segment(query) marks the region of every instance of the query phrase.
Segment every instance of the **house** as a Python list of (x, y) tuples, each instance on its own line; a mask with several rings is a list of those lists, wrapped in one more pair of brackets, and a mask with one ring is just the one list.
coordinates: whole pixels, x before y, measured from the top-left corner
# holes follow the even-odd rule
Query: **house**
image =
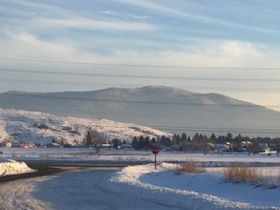
[(20, 144), (20, 148), (28, 149), (31, 148), (36, 148), (37, 146), (35, 144), (31, 143), (22, 143), (24, 144)]
[(262, 152), (266, 152), (270, 151), (270, 148), (268, 144), (266, 143), (259, 143), (258, 145), (261, 153)]
[(11, 142), (6, 142), (5, 145), (5, 147), (10, 148), (13, 146)]
[(61, 145), (57, 143), (53, 142), (44, 146), (46, 148), (62, 148), (62, 145)]
[(231, 143), (229, 142), (224, 142), (226, 143), (215, 144), (215, 151), (219, 153), (227, 151), (229, 151), (231, 147)]

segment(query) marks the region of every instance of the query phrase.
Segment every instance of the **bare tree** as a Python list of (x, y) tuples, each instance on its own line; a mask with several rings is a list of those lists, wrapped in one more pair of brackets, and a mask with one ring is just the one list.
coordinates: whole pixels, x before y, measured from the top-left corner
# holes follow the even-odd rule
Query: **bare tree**
[(89, 129), (89, 131), (87, 133), (86, 137), (85, 142), (87, 146), (92, 147), (95, 149), (96, 153), (97, 154), (99, 155), (101, 148), (102, 144), (106, 143), (106, 138), (104, 134), (100, 133), (93, 129)]

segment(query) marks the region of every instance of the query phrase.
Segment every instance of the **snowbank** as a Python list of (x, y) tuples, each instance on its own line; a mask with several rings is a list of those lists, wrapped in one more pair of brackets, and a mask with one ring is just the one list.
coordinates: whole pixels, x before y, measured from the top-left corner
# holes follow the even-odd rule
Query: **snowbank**
[(34, 170), (28, 167), (26, 163), (22, 162), (18, 162), (13, 160), (1, 160), (0, 165), (0, 176), (13, 175), (18, 174), (29, 173), (34, 171)]
[(125, 168), (110, 180), (119, 183), (125, 183), (131, 186), (133, 186), (141, 192), (141, 189), (146, 189), (149, 193), (142, 194), (142, 199), (149, 199), (154, 201), (163, 205), (170, 205), (179, 207), (185, 209), (280, 209), (280, 202), (279, 198), (280, 192), (280, 188), (273, 189), (269, 189), (262, 187), (256, 187), (251, 185), (226, 183), (224, 179), (223, 175), (214, 173), (188, 174), (177, 175), (170, 169), (174, 169), (177, 165), (163, 163), (158, 168), (160, 169), (155, 172), (152, 164), (139, 166), (132, 166)]

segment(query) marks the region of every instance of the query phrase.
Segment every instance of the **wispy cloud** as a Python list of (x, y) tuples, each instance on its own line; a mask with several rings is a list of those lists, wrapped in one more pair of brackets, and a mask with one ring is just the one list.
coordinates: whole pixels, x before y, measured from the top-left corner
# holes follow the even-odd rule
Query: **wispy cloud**
[(248, 42), (230, 41), (205, 41), (198, 44), (195, 51), (176, 51), (172, 50), (139, 52), (137, 49), (133, 50), (114, 50), (109, 54), (104, 54), (102, 55), (97, 52), (88, 52), (77, 48), (75, 43), (70, 44), (69, 42), (45, 41), (34, 35), (29, 33), (9, 33), (6, 39), (0, 39), (0, 48), (1, 49), (0, 57), (17, 57), (43, 58), (47, 60), (65, 60), (82, 61), (86, 62), (95, 61), (103, 63), (118, 63), (159, 65), (168, 66), (198, 66), (219, 67), (275, 67), (280, 65), (279, 57), (280, 53), (279, 49), (272, 50), (268, 48)]
[[(235, 67), (279, 67), (280, 48), (279, 44), (280, 32), (278, 28), (280, 18), (279, 11), (280, 4), (278, 0), (271, 0), (267, 2), (258, 0), (244, 1), (211, 0), (211, 2), (191, 0), (108, 0), (104, 1), (96, 0), (71, 1), (67, 0), (47, 0), (43, 1), (29, 0), (1, 0), (0, 17), (0, 58), (20, 58), (65, 61), (90, 62), (116, 64), (115, 63), (172, 66), (182, 66)], [(90, 71), (94, 70), (88, 66), (71, 66), (13, 62), (0, 60), (1, 67), (36, 69), (45, 69), (68, 70), (79, 71), (85, 68)], [(211, 76), (215, 75), (227, 77), (250, 77), (252, 73), (245, 70), (235, 70), (227, 71), (223, 74), (215, 70), (211, 71), (191, 71), (196, 76)], [(118, 68), (114, 66), (104, 70), (114, 73), (116, 69), (125, 73), (132, 70), (136, 74), (151, 75), (150, 69), (144, 68)], [(170, 73), (169, 75), (189, 75), (189, 71), (178, 70), (171, 68), (153, 68), (153, 71), (160, 75)], [(258, 71), (253, 75), (260, 78), (272, 76), (265, 71)], [(31, 90), (43, 87), (25, 83)], [(24, 74), (10, 74), (11, 78), (24, 76)], [(273, 77), (280, 77), (280, 72), (273, 71)], [(4, 89), (8, 90), (11, 87), (7, 83)], [(185, 88), (188, 84), (184, 82), (180, 85)], [(261, 87), (249, 85), (251, 89)], [(63, 90), (72, 88), (72, 86), (66, 86)], [(133, 81), (121, 81), (125, 84)], [(100, 72), (104, 69), (93, 69)], [(211, 83), (206, 81), (205, 87)], [(142, 80), (137, 82), (142, 85)], [(178, 85), (176, 80), (173, 85)], [(252, 101), (257, 97), (253, 96)]]
[[(6, 1), (17, 6), (13, 8), (8, 6), (6, 10), (14, 14), (14, 17), (7, 17), (9, 21), (3, 20), (3, 25), (8, 26), (7, 28), (19, 29), (20, 28), (25, 28), (25, 30), (32, 30), (38, 28), (45, 32), (50, 32), (50, 30), (67, 29), (91, 30), (108, 31), (150, 31), (157, 30), (158, 26), (153, 25), (153, 24), (140, 21), (141, 16), (135, 16), (133, 20), (125, 20), (121, 19), (119, 13), (108, 10), (103, 10), (98, 13), (108, 16), (113, 16), (108, 21), (108, 18), (103, 18), (94, 13), (93, 14), (87, 13), (83, 14), (73, 8), (74, 9), (66, 9), (54, 4), (49, 4), (41, 2), (37, 2), (26, 0), (27, 1), (17, 0)], [(26, 18), (17, 18), (19, 17), (26, 16)], [(13, 20), (12, 25), (8, 22)], [(5, 4), (3, 6), (5, 9)], [(0, 23), (2, 22), (0, 19)]]
[[(0, 57), (25, 58), (32, 58), (55, 59), (72, 59), (80, 54), (82, 55), (83, 53), (77, 49), (76, 49), (69, 45), (65, 45), (62, 43), (50, 41), (46, 41), (42, 40), (34, 35), (27, 32), (22, 32), (20, 33), (8, 33), (6, 38), (0, 40), (0, 48), (2, 53), (0, 53)], [(6, 49), (4, 54), (3, 49)], [(13, 66), (12, 62), (10, 65)]]
[(120, 31), (140, 31), (145, 30), (143, 31), (155, 30), (158, 28), (157, 27), (150, 24), (136, 22), (132, 22), (116, 20), (109, 21), (103, 20), (95, 20), (83, 18), (78, 18), (76, 19), (40, 19), (36, 20), (37, 24), (39, 24), (41, 28), (42, 27), (61, 28), (61, 29), (70, 28), (90, 30), (99, 30)]
[(138, 15), (136, 15), (128, 14), (128, 16), (138, 20), (144, 21), (150, 19), (150, 16), (142, 15), (144, 16)]
[(203, 23), (210, 24), (218, 25), (229, 28), (232, 27), (241, 29), (245, 29), (255, 31), (269, 34), (274, 33), (280, 34), (280, 30), (279, 30), (272, 28), (262, 27), (251, 25), (246, 24), (242, 24), (237, 22), (226, 20), (224, 20), (220, 18), (216, 18), (209, 16), (201, 15), (189, 12), (189, 11), (184, 10), (184, 11), (178, 8), (171, 7), (167, 6), (165, 6), (163, 2), (160, 2), (156, 3), (156, 1), (143, 0), (139, 1), (121, 0), (116, 0), (122, 3), (138, 7), (140, 7), (160, 12), (170, 16), (182, 18), (186, 18), (201, 22)]
[[(170, 75), (176, 74), (180, 75), (202, 77), (215, 77), (219, 76), (224, 77), (245, 77), (250, 78), (252, 72), (248, 72), (240, 70), (218, 72), (214, 71), (204, 72), (206, 71), (185, 71), (183, 67), (180, 70), (172, 68), (172, 66), (190, 66), (225, 67), (271, 67), (276, 67), (280, 65), (279, 56), (280, 49), (273, 50), (247, 42), (229, 41), (205, 41), (196, 46), (195, 51), (179, 51), (169, 50), (156, 52), (152, 51), (141, 52), (137, 49), (125, 50), (115, 50), (109, 54), (102, 54), (97, 51), (89, 52), (79, 48), (74, 41), (65, 43), (59, 41), (43, 40), (35, 35), (27, 33), (9, 33), (5, 39), (0, 39), (0, 58), (38, 59), (40, 60), (82, 62), (115, 64), (158, 65), (171, 67), (167, 68), (151, 68), (141, 68), (133, 69), (134, 73), (147, 76), (151, 74), (155, 75), (159, 74)], [(59, 66), (48, 64), (24, 63), (0, 60), (1, 68), (31, 69), (38, 70), (43, 69), (48, 70), (56, 70), (60, 71), (72, 69), (75, 71), (88, 69), (93, 70), (84, 66), (79, 66), (59, 65)], [(187, 83), (183, 82), (179, 84), (178, 81), (165, 83), (156, 80), (156, 84), (179, 85), (185, 88), (189, 86), (197, 86), (197, 84)], [(252, 102), (262, 103), (263, 97), (258, 93), (251, 98)], [(43, 87), (40, 85), (29, 84), (23, 84), (31, 90), (37, 90)], [(264, 78), (268, 74), (265, 72), (259, 71), (254, 73), (254, 77)], [(248, 92), (244, 93), (231, 95), (237, 97), (242, 97), (247, 100), (250, 99)], [(107, 68), (106, 73), (113, 73), (121, 71), (117, 67)], [(269, 101), (278, 97), (276, 93), (266, 98)], [(121, 81), (106, 81), (109, 83), (114, 83), (119, 84)], [(15, 89), (21, 88), (21, 83), (14, 86)], [(280, 76), (278, 72), (274, 72), (273, 77)], [(23, 77), (27, 75), (18, 73), (17, 77)], [(123, 72), (127, 73), (131, 68), (125, 68)], [(203, 85), (207, 88), (209, 85), (206, 81)], [(65, 85), (64, 88), (74, 88)], [(140, 84), (145, 84), (140, 81), (136, 82)], [(31, 78), (36, 81), (37, 77)], [(242, 84), (238, 86), (242, 89)], [(5, 90), (10, 90), (7, 86)], [(45, 78), (50, 79), (51, 82), (53, 78)], [(123, 81), (125, 86), (127, 82)], [(151, 80), (142, 82), (149, 82)]]
[(102, 13), (102, 14), (110, 16), (116, 16), (119, 14), (117, 13), (112, 11), (106, 10), (100, 12)]

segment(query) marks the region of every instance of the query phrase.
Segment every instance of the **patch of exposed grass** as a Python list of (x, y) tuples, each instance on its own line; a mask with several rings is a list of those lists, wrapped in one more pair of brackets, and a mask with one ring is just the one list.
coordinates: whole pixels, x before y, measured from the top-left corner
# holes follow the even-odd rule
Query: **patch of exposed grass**
[(263, 178), (263, 177), (262, 173), (258, 172), (257, 171), (255, 168), (239, 167), (232, 167), (224, 170), (224, 175), (227, 181), (232, 182), (239, 182), (255, 184), (262, 182)]
[(187, 162), (181, 165), (177, 168), (176, 167), (175, 173), (179, 175), (183, 173), (200, 173), (205, 172), (205, 170), (197, 165), (195, 162), (191, 161)]

